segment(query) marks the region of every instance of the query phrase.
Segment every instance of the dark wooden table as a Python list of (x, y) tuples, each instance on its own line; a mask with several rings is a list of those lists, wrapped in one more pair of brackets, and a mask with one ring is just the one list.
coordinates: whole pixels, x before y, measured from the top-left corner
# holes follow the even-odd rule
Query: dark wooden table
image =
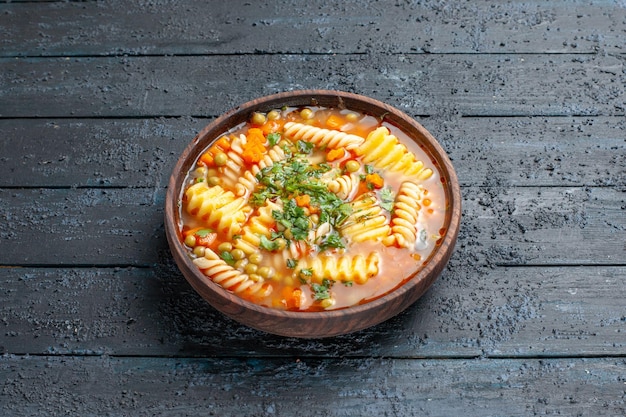
[[(320, 1), (111, 1), (101, 2), (0, 2), (0, 416), (176, 416), (415, 416), (626, 415), (626, 4), (623, 0), (555, 1)], [(263, 334), (224, 318), (196, 295), (177, 269), (166, 246), (162, 216), (167, 181), (178, 154), (202, 127), (228, 109), (261, 95), (302, 88), (338, 89), (363, 94), (387, 102), (413, 116), (437, 137), (454, 162), (464, 194), (463, 223), (455, 255), (442, 276), (424, 297), (402, 314), (373, 328), (347, 336), (318, 340), (298, 340)]]

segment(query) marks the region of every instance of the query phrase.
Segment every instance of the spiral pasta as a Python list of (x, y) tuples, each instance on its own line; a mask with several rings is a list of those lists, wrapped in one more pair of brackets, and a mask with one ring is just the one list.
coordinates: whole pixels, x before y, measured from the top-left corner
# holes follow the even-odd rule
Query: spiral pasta
[(360, 255), (324, 256), (320, 256), (313, 258), (307, 258), (300, 261), (296, 272), (300, 274), (302, 270), (310, 270), (311, 278), (313, 282), (320, 283), (326, 278), (344, 282), (355, 282), (358, 284), (364, 284), (372, 277), (378, 274), (378, 267), (380, 260), (380, 255), (376, 252), (371, 252), (367, 257)]
[(339, 230), (342, 235), (347, 237), (356, 242), (361, 242), (369, 240), (374, 240), (379, 241), (387, 237), (390, 232), (389, 220), (384, 209), (380, 205), (374, 193), (368, 192), (360, 196), (351, 203), (352, 212), (341, 226)]
[(247, 140), (245, 135), (241, 134), (233, 139), (230, 150), (227, 153), (228, 158), (225, 165), (219, 169), (221, 181), (226, 188), (230, 189), (234, 189), (239, 180), (245, 165), (242, 157), (243, 147)]
[(261, 278), (256, 280), (229, 265), (214, 252), (210, 249), (206, 249), (204, 256), (194, 259), (193, 262), (204, 274), (212, 279), (212, 281), (226, 289), (235, 293), (241, 294), (266, 296), (270, 294), (273, 288)]
[(359, 136), (339, 131), (320, 128), (301, 123), (289, 122), (284, 125), (284, 133), (286, 137), (296, 140), (301, 140), (310, 142), (320, 147), (326, 147), (334, 149), (343, 148), (347, 150), (351, 150), (356, 148), (364, 142), (364, 138)]
[(397, 172), (423, 180), (429, 178), (433, 173), (432, 169), (425, 167), (423, 162), (416, 159), (414, 154), (410, 152), (404, 144), (400, 143), (396, 136), (392, 135), (386, 127), (380, 127), (370, 133), (362, 144), (356, 149), (356, 153), (361, 156), (363, 162), (370, 164), (379, 169), (385, 169), (390, 171)]
[(226, 191), (219, 185), (209, 187), (205, 182), (199, 182), (189, 187), (185, 192), (185, 196), (187, 200), (187, 205), (186, 209), (189, 214), (203, 221), (209, 227), (213, 228), (219, 233), (223, 233), (230, 239), (236, 234), (241, 231), (241, 226), (245, 221), (250, 208), (246, 205), (246, 200), (242, 198), (236, 198), (232, 192)]
[(390, 246), (394, 244), (400, 247), (408, 248), (415, 244), (417, 237), (417, 225), (420, 206), (419, 201), (422, 197), (424, 191), (423, 187), (414, 183), (409, 181), (405, 181), (401, 185), (397, 196), (395, 200), (391, 222), (391, 236), (383, 241), (385, 245)]
[(272, 211), (279, 210), (281, 206), (273, 202), (268, 200), (265, 205), (261, 207), (257, 210), (258, 214), (251, 217), (243, 228), (241, 237), (235, 241), (234, 246), (237, 248), (242, 250), (245, 254), (249, 255), (260, 250), (260, 246), (261, 236), (270, 237), (271, 233), (271, 227), (275, 225), (275, 221), (272, 216)]
[(351, 199), (356, 193), (358, 189), (360, 181), (358, 174), (350, 173), (352, 174), (345, 174), (333, 180), (328, 183), (328, 189), (342, 199), (345, 200)]

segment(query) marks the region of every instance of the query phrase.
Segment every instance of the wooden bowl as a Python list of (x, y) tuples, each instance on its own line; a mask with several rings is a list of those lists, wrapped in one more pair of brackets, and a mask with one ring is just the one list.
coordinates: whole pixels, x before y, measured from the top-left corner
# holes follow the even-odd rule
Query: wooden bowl
[[(439, 276), (450, 258), (458, 235), (461, 216), (461, 196), (456, 173), (444, 150), (428, 131), (405, 113), (374, 99), (346, 92), (319, 90), (303, 90), (276, 94), (253, 100), (227, 112), (204, 128), (185, 149), (175, 167), (167, 189), (165, 212), (165, 228), (170, 249), (181, 272), (196, 291), (216, 309), (240, 323), (267, 332), (284, 336), (306, 338), (320, 338), (350, 333), (378, 324), (400, 313), (421, 297)], [(441, 180), (444, 185), (447, 208), (444, 223), (445, 234), (426, 264), (410, 277), (404, 284), (387, 294), (370, 302), (343, 309), (314, 312), (285, 311), (257, 305), (242, 299), (219, 286), (204, 275), (192, 262), (180, 238), (179, 222), (180, 218), (179, 208), (185, 176), (197, 159), (202, 151), (224, 132), (235, 126), (248, 120), (254, 111), (264, 112), (284, 106), (315, 106), (345, 108), (378, 117), (401, 129), (429, 154), (434, 165), (438, 168)]]

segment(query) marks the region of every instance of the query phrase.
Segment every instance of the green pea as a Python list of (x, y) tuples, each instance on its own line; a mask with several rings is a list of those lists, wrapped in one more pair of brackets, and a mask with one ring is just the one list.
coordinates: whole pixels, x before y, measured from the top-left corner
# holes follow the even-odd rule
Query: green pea
[(278, 110), (271, 110), (267, 115), (267, 119), (272, 120), (276, 120), (280, 118), (280, 114)]
[(231, 253), (232, 257), (236, 260), (240, 260), (244, 258), (245, 258), (245, 253), (240, 249), (233, 249)]
[(191, 234), (187, 235), (184, 241), (185, 245), (186, 245), (193, 248), (194, 246), (195, 248), (197, 240), (195, 236)]
[(258, 269), (257, 273), (262, 277), (265, 279), (270, 279), (275, 275), (275, 271), (273, 267), (263, 266), (265, 267), (258, 268)]
[(254, 264), (258, 264), (262, 261), (263, 257), (263, 256), (260, 252), (256, 252), (252, 254), (248, 258), (250, 262)]
[(335, 304), (335, 300), (331, 298), (328, 298), (320, 301), (320, 306), (325, 309), (326, 309), (333, 306)]
[(275, 241), (277, 245), (278, 250), (280, 250), (284, 249), (287, 245), (287, 241), (283, 238), (277, 238)]
[(230, 252), (233, 248), (233, 247), (232, 243), (228, 242), (223, 242), (218, 245), (218, 250), (220, 253), (223, 252)]
[(359, 116), (357, 113), (351, 112), (345, 115), (346, 119), (346, 120), (350, 122), (355, 122), (357, 121)]
[(205, 254), (206, 248), (203, 246), (195, 246), (193, 250), (194, 255), (198, 256), (199, 257), (203, 257)]
[(256, 274), (250, 274), (249, 277), (252, 281), (257, 282), (262, 280), (263, 279), (260, 275)]
[(354, 160), (350, 160), (346, 162), (345, 167), (347, 171), (353, 173), (353, 172), (357, 172), (360, 168), (361, 167), (360, 163)]
[(266, 116), (263, 114), (258, 112), (254, 112), (256, 113), (253, 113), (251, 120), (252, 123), (258, 125), (263, 125), (266, 121)]
[(312, 110), (308, 108), (304, 108), (306, 109), (301, 110), (300, 115), (303, 119), (308, 120), (312, 118), (314, 114)]
[(215, 177), (209, 177), (208, 180), (208, 184), (211, 186), (219, 185), (221, 183), (221, 179), (219, 177), (213, 176)]
[(217, 152), (214, 157), (214, 162), (216, 165), (217, 166), (224, 166), (228, 161), (228, 157), (225, 153), (220, 151), (221, 152)]
[(244, 271), (248, 274), (252, 274), (257, 273), (257, 271), (259, 268), (257, 264), (253, 263), (249, 263), (245, 266)]
[(235, 268), (243, 272), (249, 263), (247, 259), (245, 258), (239, 260), (234, 264)]
[(290, 229), (285, 229), (287, 230), (284, 230), (283, 234), (286, 239), (290, 239), (290, 241), (293, 237), (293, 235)]

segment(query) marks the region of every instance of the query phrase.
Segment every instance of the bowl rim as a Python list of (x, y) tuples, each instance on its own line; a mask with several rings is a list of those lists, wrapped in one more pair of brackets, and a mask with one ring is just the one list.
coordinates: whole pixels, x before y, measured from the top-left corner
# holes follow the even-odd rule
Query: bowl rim
[[(248, 310), (260, 315), (300, 321), (303, 325), (336, 316), (357, 315), (371, 310), (384, 312), (384, 305), (391, 302), (402, 305), (399, 311), (387, 316), (383, 313), (378, 321), (361, 327), (357, 325), (345, 332), (338, 331), (330, 336), (353, 332), (379, 323), (399, 313), (419, 299), (440, 275), (452, 254), (459, 232), (461, 221), (461, 195), (457, 174), (446, 152), (432, 134), (412, 117), (400, 110), (376, 99), (359, 94), (335, 90), (307, 89), (289, 91), (263, 96), (246, 102), (225, 112), (207, 125), (191, 140), (180, 155), (172, 172), (166, 193), (164, 219), (165, 229), (169, 247), (178, 267), (195, 290), (216, 309), (245, 325), (275, 334), (291, 335), (239, 320), (239, 311)], [(269, 111), (273, 104), (282, 103), (287, 106), (310, 106), (327, 99), (336, 99), (339, 106), (372, 114), (380, 114), (381, 120), (400, 128), (412, 140), (422, 147), (437, 167), (444, 186), (447, 207), (444, 223), (446, 230), (443, 238), (420, 268), (409, 275), (396, 287), (383, 295), (363, 303), (340, 309), (308, 312), (280, 310), (257, 304), (239, 297), (220, 286), (204, 275), (192, 262), (179, 238), (178, 221), (178, 210), (182, 193), (182, 185), (188, 169), (186, 165), (192, 166), (202, 151), (227, 130), (240, 123), (228, 124), (239, 119), (245, 121), (253, 111)], [(415, 299), (403, 304), (400, 300), (420, 285), (425, 288)], [(406, 129), (413, 130), (424, 138), (424, 142)], [(226, 129), (217, 127), (227, 125)], [(309, 337), (305, 334), (297, 337)]]

